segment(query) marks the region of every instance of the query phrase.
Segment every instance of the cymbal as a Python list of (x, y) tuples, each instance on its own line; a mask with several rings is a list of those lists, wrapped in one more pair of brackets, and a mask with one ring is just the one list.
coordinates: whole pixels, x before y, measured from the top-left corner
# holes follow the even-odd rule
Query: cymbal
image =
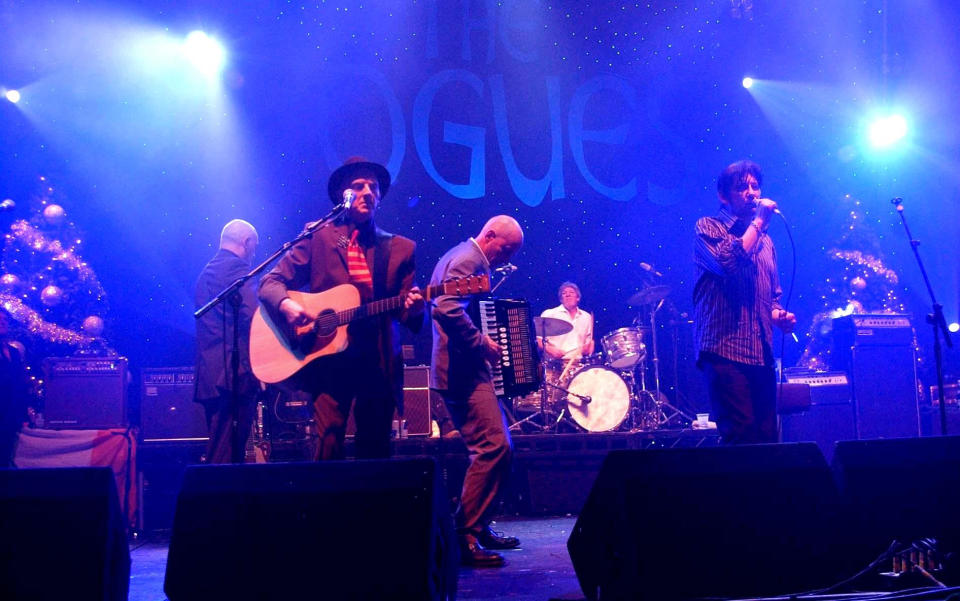
[(636, 293), (628, 299), (627, 304), (633, 306), (641, 306), (654, 303), (667, 297), (671, 291), (671, 287), (666, 285), (654, 285), (646, 288)]
[(533, 317), (537, 337), (562, 335), (570, 332), (573, 328), (572, 324), (561, 319), (545, 317)]

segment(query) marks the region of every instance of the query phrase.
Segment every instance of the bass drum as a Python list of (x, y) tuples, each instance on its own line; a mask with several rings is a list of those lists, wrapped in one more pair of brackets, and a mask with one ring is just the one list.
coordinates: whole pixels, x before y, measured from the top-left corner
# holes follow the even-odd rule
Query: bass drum
[[(571, 393), (567, 398), (567, 409), (574, 421), (585, 430), (591, 432), (605, 432), (617, 429), (627, 417), (630, 404), (630, 394), (628, 385), (616, 371), (602, 366), (587, 366), (576, 372), (565, 387)], [(589, 401), (579, 397), (589, 397)]]

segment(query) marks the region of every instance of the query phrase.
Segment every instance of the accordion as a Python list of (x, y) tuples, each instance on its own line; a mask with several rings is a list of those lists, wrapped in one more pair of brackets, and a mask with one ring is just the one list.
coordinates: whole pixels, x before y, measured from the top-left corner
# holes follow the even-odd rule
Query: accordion
[(493, 383), (497, 395), (503, 397), (522, 396), (539, 388), (540, 384), (539, 356), (536, 344), (536, 335), (528, 302), (524, 300), (489, 298), (472, 303), (474, 321), (480, 328), (482, 333), (490, 337), (500, 345), (502, 353), (499, 361), (492, 366)]

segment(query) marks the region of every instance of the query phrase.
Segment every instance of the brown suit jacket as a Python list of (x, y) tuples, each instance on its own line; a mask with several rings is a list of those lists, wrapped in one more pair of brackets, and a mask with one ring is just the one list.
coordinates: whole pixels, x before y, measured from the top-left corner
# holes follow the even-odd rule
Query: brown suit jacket
[[(347, 244), (354, 226), (345, 222), (335, 222), (292, 247), (260, 282), (259, 299), (279, 324), (285, 322), (278, 307), (289, 291), (305, 289), (309, 292), (320, 292), (342, 284), (351, 283), (347, 265)], [(372, 224), (362, 230), (358, 241), (366, 250), (365, 256), (373, 278), (375, 300), (404, 294), (414, 285), (415, 269), (414, 257), (415, 243), (410, 239), (384, 231)], [(396, 404), (402, 409), (402, 359), (397, 326), (402, 321), (412, 331), (417, 332), (422, 326), (422, 316), (403, 316), (400, 310), (395, 314), (385, 314), (352, 324), (348, 329), (350, 347), (347, 352), (369, 349), (374, 350), (379, 358), (379, 366), (388, 376), (393, 385)]]

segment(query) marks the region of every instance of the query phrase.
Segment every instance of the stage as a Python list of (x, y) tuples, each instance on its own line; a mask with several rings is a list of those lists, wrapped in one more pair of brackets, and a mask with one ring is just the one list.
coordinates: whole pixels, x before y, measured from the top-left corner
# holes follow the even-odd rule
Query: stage
[[(501, 516), (528, 517), (575, 515), (582, 506), (604, 459), (611, 450), (674, 448), (687, 448), (718, 445), (716, 430), (671, 429), (646, 432), (569, 433), (563, 434), (513, 434), (514, 462), (509, 483), (501, 501)], [(201, 440), (144, 441), (139, 447), (138, 466), (142, 503), (141, 530), (148, 534), (169, 530), (172, 524), (177, 492), (186, 466), (200, 462), (206, 444)], [(437, 438), (410, 437), (393, 441), (395, 457), (428, 456), (436, 458), (441, 468), (446, 488), (455, 506), (468, 460), (466, 449), (459, 437)], [(288, 440), (273, 443), (271, 456), (272, 461), (304, 461), (307, 457), (304, 441)], [(249, 461), (265, 460), (263, 454), (251, 451)], [(346, 454), (352, 455), (352, 443), (348, 437)]]

